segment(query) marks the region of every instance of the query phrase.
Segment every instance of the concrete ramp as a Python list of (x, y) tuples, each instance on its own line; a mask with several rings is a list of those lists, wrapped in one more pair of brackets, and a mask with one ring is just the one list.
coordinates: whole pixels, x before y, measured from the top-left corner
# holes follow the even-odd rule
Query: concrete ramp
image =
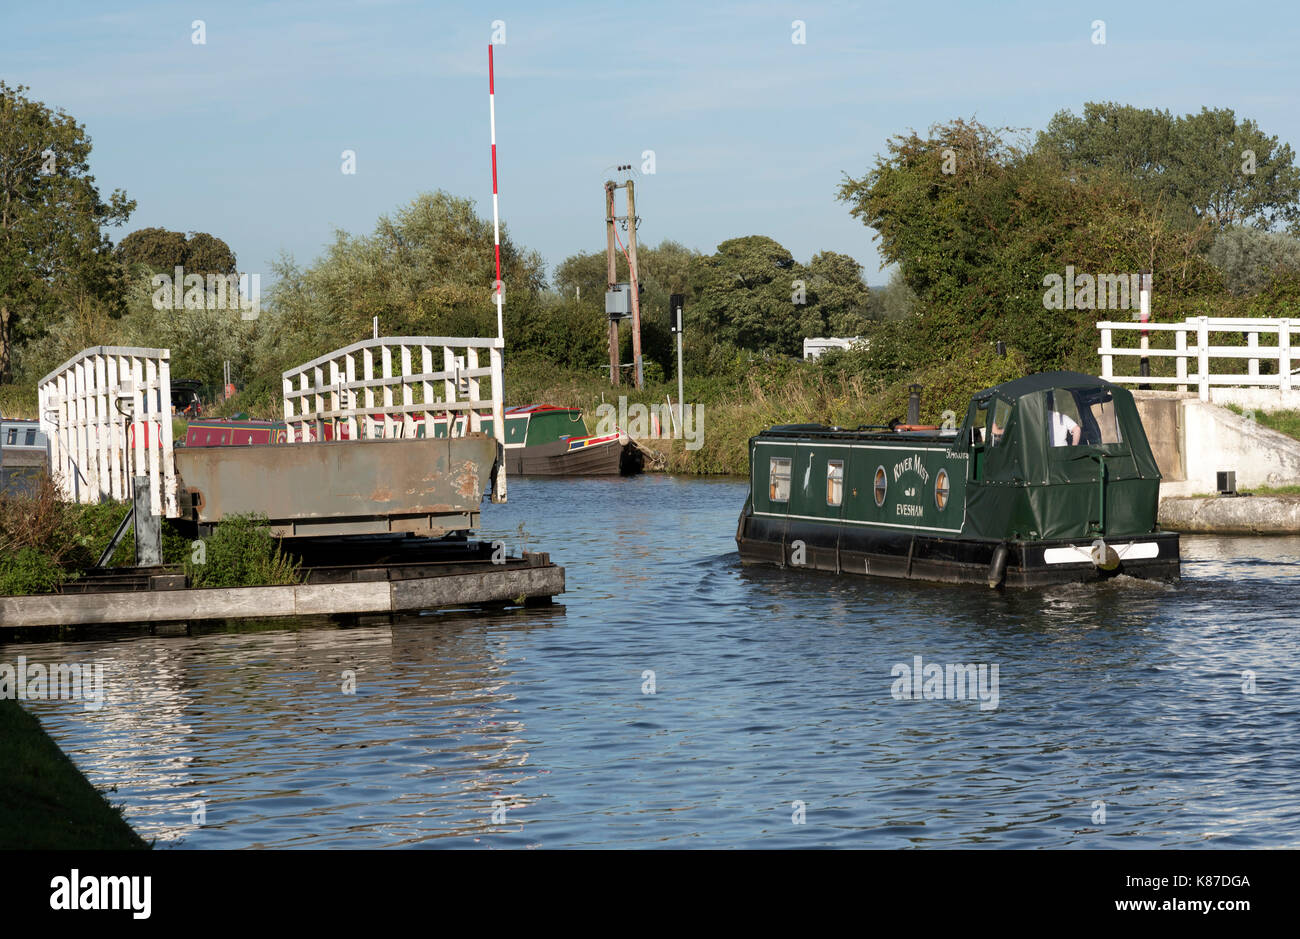
[(1217, 471), (1234, 470), (1239, 489), (1300, 484), (1300, 441), (1260, 425), (1254, 420), (1212, 403), (1203, 401), (1192, 393), (1133, 391), (1136, 403), (1163, 478), (1161, 489), (1161, 498), (1215, 493)]

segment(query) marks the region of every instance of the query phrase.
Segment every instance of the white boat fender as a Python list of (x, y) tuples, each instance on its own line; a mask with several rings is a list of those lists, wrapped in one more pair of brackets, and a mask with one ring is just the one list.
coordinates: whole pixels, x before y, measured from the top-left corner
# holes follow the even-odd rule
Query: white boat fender
[(1099, 538), (1093, 541), (1089, 554), (1094, 566), (1101, 570), (1110, 571), (1114, 570), (1119, 566), (1120, 560), (1119, 556), (1115, 549), (1107, 545), (1103, 539)]
[(994, 551), (988, 571), (988, 586), (993, 589), (1000, 586), (1004, 578), (1006, 565), (1009, 554), (1009, 549), (1005, 543), (1000, 543)]

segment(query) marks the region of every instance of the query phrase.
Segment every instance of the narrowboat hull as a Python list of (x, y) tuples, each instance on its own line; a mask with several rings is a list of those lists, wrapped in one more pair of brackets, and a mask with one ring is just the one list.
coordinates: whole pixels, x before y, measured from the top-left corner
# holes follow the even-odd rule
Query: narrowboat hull
[(643, 462), (640, 450), (630, 443), (620, 444), (616, 438), (580, 447), (573, 447), (568, 439), (534, 446), (506, 448), (505, 453), (507, 473), (526, 476), (608, 476), (633, 475), (641, 471)]
[[(747, 500), (735, 537), (742, 564), (807, 569), (864, 576), (1012, 587), (1031, 587), (1100, 581), (1123, 575), (1141, 579), (1173, 581), (1180, 577), (1179, 535), (1171, 531), (1101, 539), (1115, 554), (1104, 567), (1094, 562), (1096, 538), (1031, 541), (951, 538), (904, 530), (885, 530), (846, 524), (755, 517)], [(999, 548), (1005, 549), (997, 564)]]

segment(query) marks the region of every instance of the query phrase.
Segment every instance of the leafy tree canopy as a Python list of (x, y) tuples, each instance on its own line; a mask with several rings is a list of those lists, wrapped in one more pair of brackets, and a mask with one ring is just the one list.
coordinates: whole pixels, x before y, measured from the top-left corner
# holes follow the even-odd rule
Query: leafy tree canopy
[(136, 206), (121, 190), (115, 190), (105, 203), (88, 168), (91, 143), (84, 127), (67, 114), (28, 98), (26, 86), (10, 87), (0, 80), (0, 381), (10, 380), (15, 350), (40, 338), (67, 307), (100, 306), (112, 316), (124, 311), (125, 275), (102, 228), (124, 223)]
[(1160, 206), (1186, 225), (1204, 218), (1215, 230), (1246, 224), (1261, 228), (1300, 223), (1300, 170), (1294, 165), (1295, 155), (1290, 146), (1263, 132), (1252, 119), (1238, 119), (1232, 110), (1202, 108), (1199, 113), (1175, 116), (1168, 111), (1089, 101), (1080, 117), (1064, 110), (1055, 115), (1037, 139), (1036, 150), (1059, 160), (1066, 169), (1084, 176), (1101, 172), (1115, 173), (1127, 181), (1150, 206)]
[(117, 254), (124, 263), (132, 267), (140, 266), (152, 273), (161, 272), (170, 274), (176, 267), (183, 267), (186, 273), (227, 275), (236, 272), (236, 256), (224, 240), (203, 232), (193, 232), (187, 237), (185, 233), (152, 227), (131, 232), (122, 239), (117, 248)]

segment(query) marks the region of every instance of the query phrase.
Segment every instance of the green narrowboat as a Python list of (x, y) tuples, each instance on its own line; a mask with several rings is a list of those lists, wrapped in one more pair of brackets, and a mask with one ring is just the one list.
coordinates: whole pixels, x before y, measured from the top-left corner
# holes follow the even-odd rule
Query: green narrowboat
[(908, 430), (864, 426), (853, 430), (810, 424), (776, 426), (749, 440), (750, 490), (735, 535), (742, 562), (924, 580), (1026, 586), (1096, 580), (1121, 575), (1174, 581), (1180, 572), (1178, 535), (1157, 528), (1160, 475), (1130, 392), (1099, 378), (1072, 372), (1052, 372), (1017, 379), (975, 394), (960, 428)]
[[(637, 444), (621, 431), (600, 435), (587, 434), (580, 408), (548, 405), (529, 405), (506, 408), (504, 413), (506, 472), (512, 475), (601, 476), (636, 475), (643, 470), (644, 456)], [(447, 418), (434, 418), (435, 436), (446, 436)], [(485, 433), (492, 433), (490, 412), (480, 414)], [(456, 417), (456, 433), (463, 433), (465, 416)]]

